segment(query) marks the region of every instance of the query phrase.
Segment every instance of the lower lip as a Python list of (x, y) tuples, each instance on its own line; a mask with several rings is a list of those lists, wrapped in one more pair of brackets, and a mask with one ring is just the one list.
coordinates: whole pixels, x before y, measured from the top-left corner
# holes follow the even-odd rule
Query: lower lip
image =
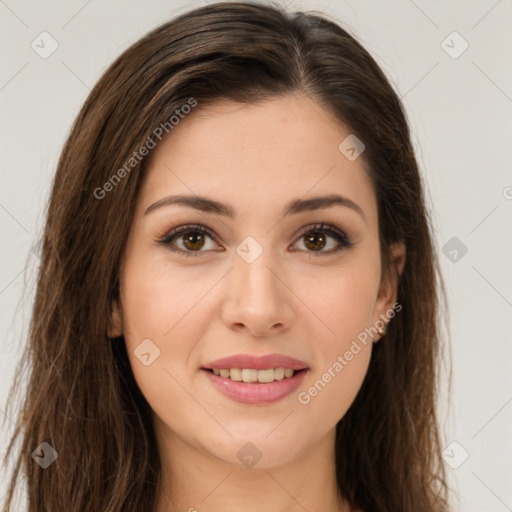
[(295, 373), (293, 377), (283, 379), (279, 381), (276, 380), (270, 383), (251, 383), (237, 382), (230, 379), (217, 376), (210, 371), (202, 369), (209, 379), (217, 388), (221, 393), (235, 401), (247, 404), (260, 404), (273, 403), (289, 395), (298, 388), (307, 373), (307, 369)]

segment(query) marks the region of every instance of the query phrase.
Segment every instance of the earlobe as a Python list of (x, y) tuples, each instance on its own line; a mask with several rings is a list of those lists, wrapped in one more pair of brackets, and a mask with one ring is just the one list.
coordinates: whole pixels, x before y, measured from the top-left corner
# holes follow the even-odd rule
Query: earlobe
[(109, 320), (108, 335), (109, 338), (117, 338), (123, 334), (121, 308), (117, 301), (113, 300), (111, 304), (111, 311)]

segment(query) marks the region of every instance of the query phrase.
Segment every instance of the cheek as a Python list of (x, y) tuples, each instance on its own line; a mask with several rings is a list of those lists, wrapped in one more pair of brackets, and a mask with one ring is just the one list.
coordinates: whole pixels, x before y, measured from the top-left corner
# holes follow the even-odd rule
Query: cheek
[(310, 417), (322, 417), (321, 423), (334, 425), (343, 417), (353, 402), (366, 376), (373, 346), (371, 337), (365, 331), (372, 323), (380, 274), (377, 261), (361, 258), (351, 264), (350, 270), (336, 271), (330, 277), (326, 276), (315, 293), (310, 295), (310, 306), (324, 322), (317, 324), (315, 340), (317, 353), (315, 357), (315, 367), (301, 389), (297, 399), (304, 413)]
[[(147, 386), (158, 387), (158, 383), (170, 379), (170, 375), (162, 373), (167, 370), (178, 379), (187, 377), (188, 365), (195, 363), (189, 360), (189, 355), (204, 334), (205, 329), (211, 318), (204, 308), (208, 301), (208, 292), (219, 278), (198, 268), (181, 272), (170, 265), (166, 255), (149, 260), (142, 254), (130, 257), (123, 270), (121, 292), (124, 326), (124, 336), (128, 353), (135, 377), (143, 391)], [(150, 357), (141, 362), (139, 358), (143, 346), (145, 353), (150, 352)], [(152, 371), (147, 373), (147, 367), (142, 363), (152, 361), (149, 367)]]
[(378, 262), (372, 261), (368, 258), (354, 258), (345, 267), (327, 272), (319, 279), (306, 283), (301, 293), (308, 298), (305, 302), (318, 316), (323, 322), (323, 329), (324, 335), (320, 338), (325, 340), (327, 349), (331, 354), (336, 351), (342, 350), (366, 328), (370, 326), (374, 315), (380, 274), (378, 266)]
[(365, 345), (356, 341), (345, 350), (341, 350), (331, 358), (329, 358), (329, 363), (314, 373), (297, 394), (298, 410), (301, 415), (308, 418), (315, 418), (319, 432), (323, 432), (333, 427), (343, 418), (355, 399), (366, 376), (371, 356), (371, 343)]
[(373, 282), (352, 276), (340, 278), (338, 283), (323, 294), (325, 322), (335, 334), (326, 334), (326, 329), (318, 329), (315, 360), (316, 364), (297, 395), (298, 409), (299, 413), (315, 423), (319, 434), (324, 432), (329, 428), (333, 428), (346, 413), (355, 399), (367, 374), (373, 345), (370, 337), (365, 337), (364, 329), (370, 325), (373, 310), (371, 306), (374, 292)]
[(193, 315), (195, 307), (201, 302), (202, 298), (215, 283), (215, 276), (204, 268), (197, 267), (181, 268), (174, 264), (170, 263), (169, 256), (165, 251), (155, 255), (158, 250), (153, 249), (133, 251), (123, 269), (121, 291), (125, 328), (133, 339), (151, 336), (161, 340), (170, 336), (178, 329), (182, 329), (185, 324), (190, 328), (190, 319)]
[(170, 272), (168, 263), (164, 259), (147, 261), (142, 256), (130, 258), (125, 267), (122, 278), (121, 297), (123, 311), (124, 335), (129, 361), (137, 385), (153, 410), (177, 431), (189, 424), (185, 421), (176, 421), (175, 411), (180, 410), (185, 402), (199, 414), (187, 393), (182, 386), (189, 389), (189, 355), (194, 345), (201, 335), (195, 312), (199, 309), (198, 298), (202, 297), (212, 285), (211, 279), (190, 279), (190, 273)]

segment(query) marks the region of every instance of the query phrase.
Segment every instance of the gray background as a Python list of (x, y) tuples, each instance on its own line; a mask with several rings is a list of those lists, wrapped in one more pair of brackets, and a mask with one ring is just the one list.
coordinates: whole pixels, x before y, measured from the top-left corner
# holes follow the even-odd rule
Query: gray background
[[(285, 2), (295, 9), (316, 9), (337, 18), (355, 34), (382, 66), (403, 99), (409, 117), (418, 158), (426, 181), (442, 268), (448, 291), (453, 365), (453, 393), (451, 406), (446, 405), (446, 385), (442, 391), (440, 413), (445, 433), (443, 443), (451, 484), (457, 492), (453, 501), (454, 510), (473, 512), (503, 512), (512, 510), (512, 330), (511, 239), (512, 177), (510, 171), (512, 139), (511, 34), (512, 4), (511, 0), (451, 1), (324, 1)], [(30, 311), (39, 238), (51, 180), (62, 145), (81, 104), (103, 71), (126, 47), (155, 26), (177, 14), (206, 2), (156, 1), (71, 1), (49, 2), (0, 0), (0, 45), (2, 52), (0, 83), (1, 170), (0, 213), (2, 240), (0, 287), (1, 342), (0, 375), (0, 419), (4, 415), (7, 392), (12, 381)], [(59, 43), (56, 51), (45, 60), (31, 48), (31, 43), (50, 49), (50, 39), (41, 40), (43, 30)], [(0, 456), (5, 452), (7, 430), (1, 431)], [(5, 493), (5, 484), (1, 482), (0, 497)], [(458, 56), (467, 41), (468, 49)]]

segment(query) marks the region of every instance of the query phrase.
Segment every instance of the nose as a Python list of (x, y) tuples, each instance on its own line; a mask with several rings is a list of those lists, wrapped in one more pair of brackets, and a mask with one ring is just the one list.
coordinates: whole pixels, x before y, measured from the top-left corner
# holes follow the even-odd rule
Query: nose
[(271, 250), (266, 250), (254, 261), (250, 263), (237, 256), (227, 284), (228, 297), (224, 304), (222, 315), (224, 323), (231, 329), (241, 331), (245, 329), (255, 337), (263, 337), (274, 336), (289, 328), (293, 320), (294, 315), (291, 301), (294, 295), (285, 282), (283, 273), (275, 263), (270, 256)]

